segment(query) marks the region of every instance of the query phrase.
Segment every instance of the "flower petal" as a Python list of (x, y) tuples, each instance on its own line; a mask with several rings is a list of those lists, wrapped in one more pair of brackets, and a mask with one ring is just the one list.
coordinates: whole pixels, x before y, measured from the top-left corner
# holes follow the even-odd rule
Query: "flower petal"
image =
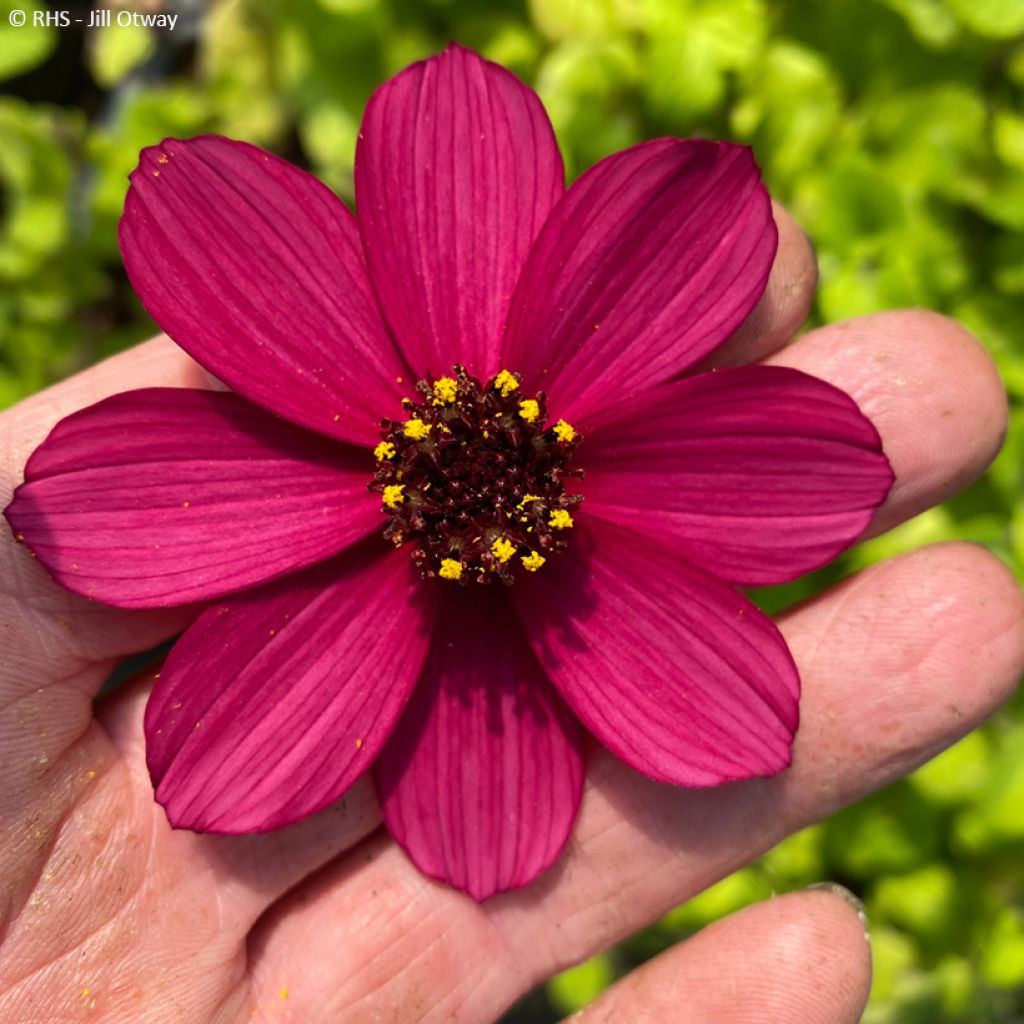
[(564, 169), (549, 120), (537, 96), (509, 72), (454, 44), (438, 57), (411, 66), (381, 87), (371, 98), (363, 120), (355, 166), (357, 209), (371, 274), (386, 317), (406, 357), (418, 373), (442, 373), (459, 361), (481, 376), (496, 372), (506, 311), (518, 275), (533, 240), (564, 187)]
[(504, 362), (522, 372), (532, 387), (543, 387), (550, 395), (549, 407), (568, 419), (581, 418), (605, 402), (609, 391), (623, 396), (665, 381), (689, 368), (728, 337), (755, 305), (765, 287), (778, 240), (769, 198), (749, 148), (710, 141), (661, 139), (606, 157), (574, 183), (547, 221), (530, 254), (509, 310)]
[(386, 826), (423, 872), (468, 892), (476, 901), (528, 883), (553, 863), (568, 838), (581, 798), (583, 773), (578, 726), (540, 668), (504, 593), (471, 593), (447, 593), (431, 652), (411, 702), (374, 768)]
[(240, 393), (277, 414), (324, 434), (360, 443), (373, 442), (379, 417), (389, 414), (403, 394), (395, 380), (408, 373), (388, 337), (367, 276), (354, 217), (328, 188), (304, 171), (256, 147), (222, 137), (206, 136), (184, 141), (169, 139), (142, 152), (126, 200), (118, 234), (126, 269), (139, 298), (162, 329), (203, 366)]
[(516, 604), (541, 663), (571, 708), (606, 747), (634, 768), (656, 780), (697, 787), (776, 773), (790, 764), (792, 739), (798, 724), (799, 677), (785, 642), (771, 620), (735, 590), (646, 538), (612, 526), (590, 522), (582, 529), (564, 554), (552, 558), (536, 577), (515, 588)]
[(380, 519), (379, 507), (365, 488), (371, 468), (369, 457), (268, 415), (235, 394), (155, 387), (116, 395), (63, 419), (27, 462), (24, 482), (5, 513), (13, 531), (64, 587), (76, 592), (121, 607), (160, 607), (204, 600), (259, 583), (331, 556), (370, 532)]
[(305, 818), (340, 797), (368, 768), (386, 740), (408, 698), (427, 651), (430, 619), (429, 594), (413, 576), (406, 553), (384, 552), (373, 541), (300, 575), (225, 601), (205, 611), (173, 649), (149, 699), (145, 717), (148, 766), (160, 801), (172, 825), (205, 832), (242, 833), (273, 829)]
[(894, 478), (877, 431), (849, 396), (832, 385), (795, 370), (779, 367), (746, 367), (699, 375), (651, 391), (608, 412), (587, 430), (580, 461), (586, 467), (585, 512), (653, 536), (720, 577), (750, 586), (786, 581), (825, 564), (856, 540), (888, 493)]

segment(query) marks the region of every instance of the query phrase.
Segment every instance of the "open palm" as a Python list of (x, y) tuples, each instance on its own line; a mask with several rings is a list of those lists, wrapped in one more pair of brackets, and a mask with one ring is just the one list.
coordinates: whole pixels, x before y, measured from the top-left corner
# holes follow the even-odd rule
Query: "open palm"
[[(615, 942), (799, 828), (907, 772), (975, 726), (1007, 697), (1024, 667), (1024, 600), (1009, 573), (985, 551), (961, 544), (936, 545), (871, 568), (779, 620), (805, 684), (794, 766), (777, 778), (689, 792), (649, 782), (596, 748), (589, 754), (587, 790), (573, 840), (554, 869), (527, 888), (481, 904), (422, 877), (382, 831), (374, 793), (365, 779), (335, 805), (303, 823), (265, 836), (219, 837), (172, 831), (154, 800), (144, 761), (141, 720), (150, 680), (143, 678), (97, 701), (97, 693), (117, 660), (170, 638), (196, 617), (197, 608), (152, 613), (115, 611), (62, 591), (5, 532), (0, 549), (0, 1021), (37, 1024), (67, 1021), (194, 1022), (491, 1021), (538, 980)], [(814, 294), (815, 272), (809, 245), (782, 210), (780, 248), (768, 290), (748, 322), (716, 356), (718, 363), (764, 360), (810, 372), (848, 391), (879, 428), (898, 481), (871, 528), (876, 534), (950, 495), (980, 473), (999, 449), (1006, 407), (995, 371), (976, 341), (951, 322), (923, 311), (886, 314), (819, 329), (788, 345)], [(857, 1020), (866, 995), (870, 966), (861, 924), (847, 905), (822, 892), (784, 898), (738, 915), (666, 954), (617, 986), (584, 1013), (584, 1021)], [(157, 339), (35, 397), (0, 417), (0, 504), (7, 504), (28, 455), (60, 417), (117, 391), (146, 386), (217, 386), (167, 339)]]

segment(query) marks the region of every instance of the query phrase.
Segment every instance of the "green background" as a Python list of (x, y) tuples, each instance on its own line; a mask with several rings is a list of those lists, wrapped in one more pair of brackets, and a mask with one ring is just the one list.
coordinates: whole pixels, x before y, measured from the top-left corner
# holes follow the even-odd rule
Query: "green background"
[[(841, 565), (765, 597), (775, 608), (873, 560), (944, 538), (978, 540), (1024, 574), (1024, 87), (1024, 0), (245, 0), (213, 5), (199, 26), (159, 35), (140, 28), (83, 32), (9, 27), (7, 13), (33, 4), (0, 0), (0, 375), (0, 407), (154, 331), (125, 282), (114, 231), (137, 150), (165, 136), (217, 131), (263, 144), (308, 167), (348, 199), (360, 110), (374, 87), (400, 67), (456, 39), (511, 67), (541, 91), (574, 176), (609, 151), (660, 134), (722, 136), (752, 142), (773, 192), (791, 207), (818, 247), (822, 278), (814, 319), (822, 322), (900, 306), (930, 306), (960, 319), (981, 338), (998, 362), (1010, 392), (1012, 422), (1007, 447), (985, 478), (963, 495), (845, 557)], [(542, 1022), (574, 1009), (631, 966), (705, 924), (749, 902), (827, 878), (842, 880), (868, 903), (877, 973), (867, 1021), (1019, 1021), (1024, 1013), (1024, 703), (1019, 699), (995, 720), (904, 782), (789, 840), (753, 866), (724, 881), (622, 946), (557, 978), (510, 1013), (508, 1020)]]

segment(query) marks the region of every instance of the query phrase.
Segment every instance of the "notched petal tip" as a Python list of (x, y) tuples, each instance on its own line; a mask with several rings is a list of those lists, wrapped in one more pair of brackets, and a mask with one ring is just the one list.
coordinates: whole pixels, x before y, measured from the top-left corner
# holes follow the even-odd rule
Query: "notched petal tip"
[(173, 825), (195, 831), (234, 834), (265, 831), (291, 824), (322, 810), (345, 793), (366, 771), (382, 749), (409, 697), (425, 655), (434, 606), (409, 572), (408, 559), (396, 553), (380, 556), (376, 543), (369, 543), (302, 574), (208, 608), (172, 649), (150, 696), (145, 715), (148, 766), (158, 798)]
[(6, 516), (45, 568), (68, 590), (113, 606), (129, 608), (159, 608), (198, 602), (254, 586), (330, 557), (368, 534), (378, 522), (377, 506), (365, 489), (365, 456), (268, 415), (235, 394), (182, 388), (149, 388), (117, 394), (62, 419), (28, 460), (24, 482), (16, 492)]
[(679, 375), (720, 345), (750, 313), (765, 290), (779, 239), (768, 195), (749, 147), (704, 140), (657, 139), (608, 156), (582, 175), (553, 209), (530, 252), (511, 303), (506, 330), (504, 359), (538, 381), (567, 414), (583, 420), (620, 395), (640, 392)]
[(744, 585), (782, 583), (827, 564), (862, 535), (893, 486), (894, 475), (878, 432), (849, 395), (829, 383), (788, 367), (755, 366), (727, 369), (688, 377), (606, 410), (590, 427), (584, 490), (589, 514), (651, 536), (722, 578)]
[(377, 89), (366, 106), (355, 156), (355, 192), (364, 249), (385, 317), (411, 366), (438, 370), (459, 362), (483, 378), (498, 368), (504, 322), (509, 302), (529, 247), (564, 188), (564, 168), (550, 122), (537, 95), (508, 70), (455, 44), (438, 55), (404, 69)]
[(618, 757), (653, 780), (700, 789), (742, 779), (776, 774), (790, 764), (792, 743), (799, 724), (800, 675), (783, 638), (770, 619), (736, 590), (677, 556), (671, 550), (630, 531), (587, 520), (593, 549), (581, 556), (574, 547), (553, 566), (545, 585), (517, 587), (514, 597), (538, 657), (558, 690), (592, 733)]
[(424, 874), (464, 891), (477, 901), (529, 884), (555, 862), (570, 835), (582, 794), (583, 766), (579, 727), (536, 661), (505, 594), (491, 590), (485, 595), (448, 591), (430, 655), (411, 701), (373, 770), (388, 830)]
[(220, 136), (206, 135), (185, 140), (168, 139), (143, 151), (132, 175), (117, 233), (126, 272), (141, 302), (162, 329), (211, 373), (256, 404), (321, 434), (359, 444), (371, 439), (381, 410), (400, 397), (396, 381), (408, 372), (388, 336), (367, 275), (355, 219), (338, 197), (313, 176), (259, 147)]

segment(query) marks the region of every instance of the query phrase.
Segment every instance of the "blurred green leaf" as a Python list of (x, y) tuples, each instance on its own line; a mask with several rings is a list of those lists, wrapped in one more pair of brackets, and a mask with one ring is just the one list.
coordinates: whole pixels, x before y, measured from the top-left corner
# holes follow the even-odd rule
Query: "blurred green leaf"
[(554, 1005), (561, 1013), (568, 1014), (577, 1011), (598, 995), (614, 980), (615, 972), (608, 954), (599, 954), (581, 964), (555, 976), (547, 984), (547, 991)]
[[(51, 8), (34, 0), (0, 0), (0, 81), (24, 73), (36, 67), (47, 59), (57, 45), (57, 28), (45, 23), (36, 25), (36, 15), (44, 16)], [(26, 22), (20, 26), (12, 24), (11, 15), (23, 14)]]
[(102, 87), (109, 88), (122, 80), (129, 72), (143, 64), (152, 54), (157, 46), (151, 30), (140, 26), (111, 24), (111, 26), (94, 30), (90, 37), (91, 68), (94, 79)]
[(978, 34), (998, 39), (1010, 39), (1024, 31), (1024, 0), (946, 0), (948, 7), (963, 24)]

